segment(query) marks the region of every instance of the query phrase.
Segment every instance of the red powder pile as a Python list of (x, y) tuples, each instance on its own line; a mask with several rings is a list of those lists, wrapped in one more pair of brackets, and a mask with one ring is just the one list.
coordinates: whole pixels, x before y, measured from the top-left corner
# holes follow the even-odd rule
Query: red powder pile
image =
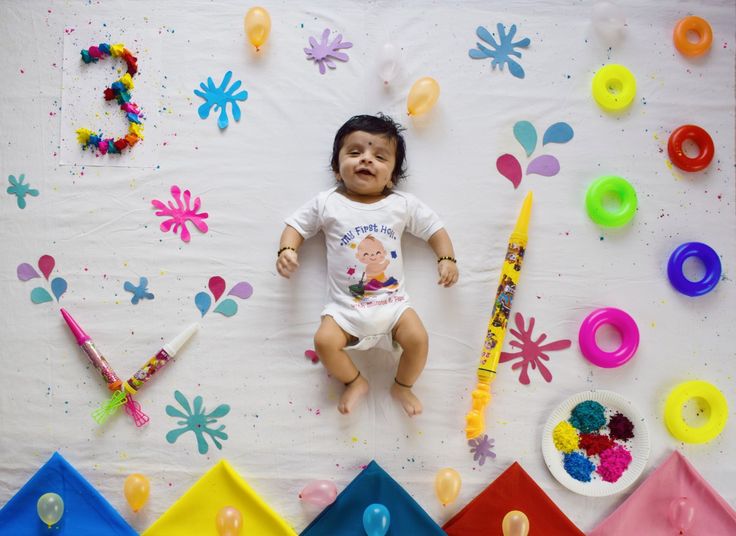
[(614, 441), (609, 437), (605, 435), (595, 434), (581, 434), (579, 442), (579, 448), (585, 450), (588, 456), (597, 455), (614, 445)]
[(617, 439), (625, 441), (634, 437), (633, 428), (634, 430), (634, 424), (624, 415), (620, 413), (617, 413), (613, 416), (612, 416), (608, 425), (611, 437)]

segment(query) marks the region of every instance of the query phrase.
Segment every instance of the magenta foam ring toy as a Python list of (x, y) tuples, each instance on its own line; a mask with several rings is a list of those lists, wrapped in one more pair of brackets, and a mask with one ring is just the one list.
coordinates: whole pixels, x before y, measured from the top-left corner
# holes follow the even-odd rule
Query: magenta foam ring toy
[[(603, 368), (613, 368), (623, 365), (633, 357), (638, 347), (640, 338), (637, 324), (629, 314), (617, 308), (609, 307), (598, 309), (589, 314), (581, 324), (579, 332), (579, 346), (585, 358), (592, 363)], [(596, 341), (596, 331), (605, 324), (612, 326), (620, 333), (621, 341), (619, 348), (612, 352), (605, 351), (599, 347)]]

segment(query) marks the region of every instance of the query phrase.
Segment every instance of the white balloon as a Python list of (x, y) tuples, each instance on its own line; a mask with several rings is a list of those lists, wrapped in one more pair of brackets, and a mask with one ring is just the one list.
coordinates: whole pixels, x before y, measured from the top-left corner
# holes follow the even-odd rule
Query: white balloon
[(625, 29), (626, 21), (623, 9), (611, 2), (597, 2), (593, 7), (592, 14), (592, 22), (595, 29), (599, 36), (608, 44), (614, 44), (620, 41), (623, 37)]
[(378, 55), (378, 60), (377, 64), (379, 77), (383, 80), (384, 84), (388, 85), (395, 77), (399, 69), (400, 59), (400, 51), (398, 47), (391, 43), (386, 43), (381, 48)]

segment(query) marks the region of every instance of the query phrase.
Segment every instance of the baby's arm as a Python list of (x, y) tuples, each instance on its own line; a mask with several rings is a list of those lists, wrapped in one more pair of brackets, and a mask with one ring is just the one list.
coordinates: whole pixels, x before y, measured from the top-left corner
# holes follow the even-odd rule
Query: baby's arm
[(457, 282), (459, 275), (456, 263), (454, 251), (452, 243), (448, 233), (442, 228), (434, 233), (429, 239), (428, 242), (438, 259), (443, 259), (438, 262), (438, 268), (439, 278), (438, 283), (448, 288)]
[(278, 273), (285, 278), (289, 278), (299, 267), (297, 251), (305, 239), (292, 227), (287, 225), (282, 234), (280, 240), (279, 252), (276, 265)]

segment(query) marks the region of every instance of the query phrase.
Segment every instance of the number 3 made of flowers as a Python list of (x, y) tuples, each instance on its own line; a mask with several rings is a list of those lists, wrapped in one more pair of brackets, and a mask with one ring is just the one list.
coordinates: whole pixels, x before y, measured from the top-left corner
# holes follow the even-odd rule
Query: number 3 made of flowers
[(137, 59), (123, 44), (110, 45), (102, 42), (99, 46), (91, 46), (88, 50), (81, 50), (81, 57), (85, 64), (95, 63), (110, 56), (124, 60), (127, 66), (127, 72), (118, 80), (114, 82), (104, 90), (104, 97), (106, 101), (116, 100), (120, 108), (124, 112), (129, 123), (128, 133), (118, 139), (106, 138), (101, 132), (97, 134), (86, 128), (76, 129), (77, 139), (84, 149), (92, 146), (102, 154), (121, 153), (125, 148), (134, 146), (137, 142), (143, 139), (143, 124), (141, 120), (143, 116), (137, 104), (131, 101), (131, 92), (134, 87), (132, 77), (138, 72)]

